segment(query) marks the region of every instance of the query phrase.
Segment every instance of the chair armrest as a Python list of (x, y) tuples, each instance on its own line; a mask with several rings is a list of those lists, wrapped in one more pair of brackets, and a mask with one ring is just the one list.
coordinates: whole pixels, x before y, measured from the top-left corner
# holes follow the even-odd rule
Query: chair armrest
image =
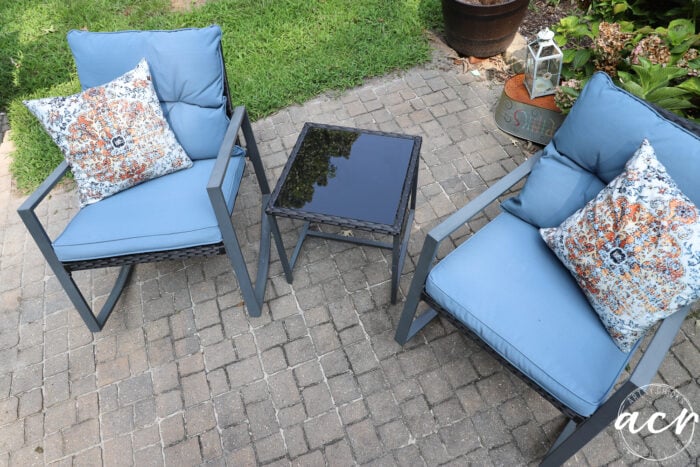
[(50, 192), (55, 185), (59, 182), (69, 167), (65, 159), (42, 183), (22, 204), (17, 210), (21, 217), (25, 212), (33, 211)]
[(520, 165), (463, 207), (451, 215), (430, 231), (427, 235), (439, 243), (484, 209), (530, 173), (534, 165), (541, 156), (541, 151), (528, 158), (525, 162)]
[[(663, 320), (654, 334), (644, 353), (628, 378), (608, 396), (607, 400), (599, 407), (590, 418), (581, 423), (596, 433), (608, 426), (617, 416), (622, 404), (629, 404), (628, 396), (637, 389), (650, 384), (657, 373), (684, 321), (691, 307), (687, 306)], [(550, 450), (550, 454), (557, 447), (562, 437)]]
[(241, 106), (235, 108), (221, 145), (207, 185), (207, 192), (211, 195), (217, 191), (221, 192), (225, 175), (236, 140), (244, 120), (247, 116), (245, 107)]
[(649, 384), (655, 376), (667, 353), (674, 341), (684, 321), (690, 310), (689, 304), (663, 320), (654, 334), (646, 350), (630, 376), (629, 381), (639, 387)]
[(34, 211), (36, 208), (51, 191), (55, 185), (59, 182), (69, 167), (66, 161), (63, 161), (42, 183), (21, 205), (17, 212), (40, 249), (51, 265), (58, 264), (58, 260), (51, 246), (51, 240), (41, 222)]
[(414, 317), (417, 305), (424, 288), (426, 280), (437, 254), (441, 242), (452, 233), (485, 208), (519, 181), (530, 173), (534, 165), (541, 156), (541, 152), (538, 152), (462, 208), (450, 216), (431, 230), (425, 238), (406, 299), (405, 305), (396, 332), (395, 339), (402, 345), (434, 317), (436, 312), (430, 310), (422, 315), (414, 322)]

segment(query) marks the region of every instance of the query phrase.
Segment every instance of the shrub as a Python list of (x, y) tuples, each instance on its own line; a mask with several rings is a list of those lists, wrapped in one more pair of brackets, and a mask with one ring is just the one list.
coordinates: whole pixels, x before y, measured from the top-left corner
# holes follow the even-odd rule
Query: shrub
[(639, 97), (687, 118), (698, 121), (700, 117), (700, 53), (700, 34), (696, 34), (696, 24), (694, 20), (700, 7), (700, 1), (681, 2), (680, 6), (671, 10), (677, 14), (684, 14), (688, 17), (673, 19), (662, 26), (658, 22), (667, 18), (668, 4), (664, 9), (642, 0), (636, 1), (615, 0), (599, 1), (587, 2), (588, 14), (584, 16), (571, 16), (564, 18), (554, 27), (557, 43), (564, 48), (564, 67), (562, 74), (565, 81), (560, 86), (555, 97), (558, 105), (566, 112), (570, 108), (583, 85), (595, 71), (605, 71), (619, 85)]
[(639, 24), (644, 24), (654, 27), (664, 26), (670, 21), (677, 18), (686, 18), (695, 22), (700, 14), (700, 0), (666, 0), (662, 1), (656, 0), (579, 0), (580, 6), (592, 16), (610, 21), (633, 21)]

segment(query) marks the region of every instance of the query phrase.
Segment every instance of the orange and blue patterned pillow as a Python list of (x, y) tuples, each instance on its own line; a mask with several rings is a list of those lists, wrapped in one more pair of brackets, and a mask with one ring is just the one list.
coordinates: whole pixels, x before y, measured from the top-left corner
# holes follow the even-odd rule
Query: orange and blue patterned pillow
[(539, 229), (543, 239), (572, 274), (618, 347), (628, 353), (648, 329), (658, 321), (700, 298), (700, 222), (698, 209), (690, 199), (684, 195), (656, 157), (653, 147), (645, 140), (626, 165), (624, 172), (614, 179), (593, 199), (563, 222), (559, 227)]
[(192, 166), (192, 162), (179, 143), (166, 121), (152, 82), (149, 66), (143, 58), (134, 69), (106, 84), (88, 89), (75, 95), (24, 101), (29, 110), (38, 118), (46, 130), (62, 151), (75, 177), (81, 208), (145, 181)]

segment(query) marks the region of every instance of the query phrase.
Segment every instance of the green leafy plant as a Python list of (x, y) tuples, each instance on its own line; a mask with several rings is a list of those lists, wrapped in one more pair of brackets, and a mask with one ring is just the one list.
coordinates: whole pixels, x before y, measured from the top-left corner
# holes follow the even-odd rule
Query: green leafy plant
[(579, 6), (590, 15), (612, 21), (626, 20), (655, 27), (662, 26), (675, 18), (686, 18), (695, 22), (700, 16), (700, 0), (667, 0), (663, 1), (653, 0), (579, 0)]
[(639, 65), (631, 65), (631, 72), (617, 71), (623, 88), (639, 97), (666, 109), (677, 112), (694, 107), (691, 101), (692, 93), (680, 86), (671, 85), (676, 79), (687, 76), (687, 71), (681, 68), (670, 66), (664, 66), (660, 64), (652, 64), (649, 60), (642, 58)]
[(688, 118), (696, 120), (700, 117), (700, 95), (698, 91), (700, 71), (700, 34), (696, 34), (696, 24), (691, 18), (675, 18), (663, 26), (639, 25), (630, 21), (618, 20), (611, 22), (609, 17), (600, 17), (601, 13), (614, 18), (622, 13), (622, 6), (638, 8), (639, 3), (622, 0), (594, 2), (587, 15), (566, 17), (553, 27), (555, 39), (564, 52), (563, 82), (555, 95), (556, 103), (566, 112), (573, 104), (583, 83), (596, 71), (603, 71), (610, 75), (618, 84), (639, 97)]
[(687, 19), (678, 19), (671, 21), (666, 29), (659, 30), (666, 35), (671, 47), (671, 54), (675, 57), (674, 64), (681, 57), (694, 45), (700, 41), (700, 34), (695, 34), (695, 23)]
[(555, 25), (553, 29), (555, 33), (555, 42), (561, 47), (563, 47), (563, 62), (565, 66), (562, 70), (562, 74), (565, 79), (571, 79), (576, 77), (582, 73), (589, 75), (593, 73), (592, 54), (591, 48), (593, 41), (598, 34), (598, 30), (600, 22), (594, 21), (589, 17), (569, 16), (561, 19), (559, 24)]
[(689, 79), (678, 85), (678, 87), (687, 91), (691, 93), (696, 96), (700, 97), (700, 78), (696, 77), (693, 77)]

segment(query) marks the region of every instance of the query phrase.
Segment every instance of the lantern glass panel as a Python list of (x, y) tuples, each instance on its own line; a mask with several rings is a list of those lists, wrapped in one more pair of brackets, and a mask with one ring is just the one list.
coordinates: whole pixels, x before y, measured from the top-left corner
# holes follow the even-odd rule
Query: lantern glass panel
[(558, 55), (559, 54), (556, 48), (552, 45), (546, 45), (540, 49), (539, 56), (541, 58), (545, 58)]
[[(528, 54), (526, 62), (525, 73), (525, 85), (528, 90), (532, 89), (533, 78), (535, 75), (535, 60), (532, 54)], [(531, 52), (531, 47), (530, 50)]]
[(536, 68), (534, 82), (534, 94), (539, 96), (553, 93), (555, 88), (558, 83), (558, 60), (554, 58), (552, 59), (547, 59), (539, 62)]

